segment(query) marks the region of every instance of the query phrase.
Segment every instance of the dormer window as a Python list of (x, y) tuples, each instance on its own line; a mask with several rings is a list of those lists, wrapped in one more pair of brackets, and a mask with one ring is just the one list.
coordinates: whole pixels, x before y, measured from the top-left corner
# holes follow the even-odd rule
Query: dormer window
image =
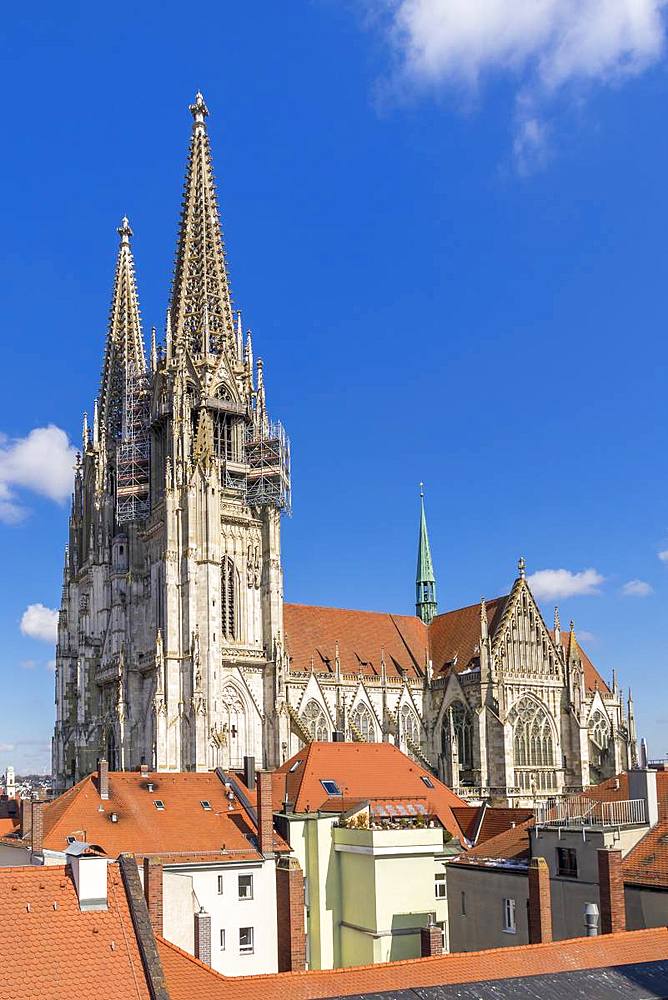
[(163, 800), (157, 799), (159, 800), (154, 800), (154, 805), (157, 811), (164, 811), (165, 809), (165, 805)]

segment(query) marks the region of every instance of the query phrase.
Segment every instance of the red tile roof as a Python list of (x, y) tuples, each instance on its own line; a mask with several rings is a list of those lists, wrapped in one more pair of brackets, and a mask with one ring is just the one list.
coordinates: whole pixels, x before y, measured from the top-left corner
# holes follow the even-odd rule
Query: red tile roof
[(190, 1000), (195, 996), (200, 1000), (266, 1000), (270, 997), (285, 997), (291, 1000), (317, 1000), (321, 998), (373, 994), (423, 987), (465, 983), (594, 969), (601, 969), (664, 960), (668, 952), (668, 928), (651, 929), (535, 945), (526, 945), (353, 968), (228, 978), (220, 975), (185, 952), (162, 939), (158, 939), (159, 951), (171, 1000)]
[(519, 824), (515, 828), (511, 828), (473, 847), (460, 856), (454, 863), (479, 863), (481, 859), (506, 860), (525, 861), (530, 857), (530, 846), (529, 831), (534, 822), (532, 817)]
[[(338, 642), (341, 673), (350, 676), (381, 677), (381, 653), (384, 657), (388, 677), (406, 676), (415, 678), (422, 677), (427, 659), (431, 659), (435, 674), (444, 674), (453, 669), (458, 673), (478, 666), (480, 635), (480, 603), (435, 616), (430, 626), (426, 626), (418, 617), (385, 613), (291, 604), (284, 605), (285, 640), (293, 672), (309, 672), (312, 664), (315, 674), (335, 675), (336, 646)], [(592, 690), (597, 686), (604, 694), (610, 690), (587, 655), (578, 643), (584, 670), (586, 688)], [(489, 631), (492, 638), (502, 617), (509, 594), (486, 601)], [(565, 644), (569, 641), (567, 634), (562, 637)]]
[(126, 895), (117, 865), (110, 865), (108, 872), (108, 907), (107, 911), (81, 912), (71, 876), (64, 866), (40, 868), (28, 866), (0, 868), (0, 912), (2, 916), (2, 932), (0, 936), (0, 994), (10, 1000), (36, 1000), (41, 997), (53, 1000), (149, 1000), (149, 994)]
[[(335, 781), (345, 799), (364, 800), (425, 800), (428, 812), (435, 815), (441, 823), (453, 836), (462, 837), (462, 830), (452, 810), (467, 806), (452, 791), (430, 772), (389, 743), (347, 743), (313, 742), (305, 747), (281, 766), (274, 774), (274, 803), (276, 808), (280, 808), (286, 793), (296, 812), (318, 811), (324, 808), (331, 795), (320, 782), (329, 779)], [(427, 779), (433, 787), (426, 785), (422, 778)]]
[[(216, 853), (217, 859), (234, 861), (259, 858), (258, 851), (248, 839), (257, 833), (256, 826), (236, 798), (230, 811), (224, 785), (215, 773), (154, 773), (146, 776), (136, 772), (110, 772), (109, 777), (109, 799), (101, 800), (96, 775), (88, 776), (44, 808), (44, 847), (56, 851), (65, 851), (70, 836), (100, 846), (109, 857), (116, 857), (122, 852), (145, 854), (199, 854)], [(277, 850), (288, 850), (287, 845), (276, 835), (275, 846)], [(206, 811), (200, 804), (207, 800), (212, 808)], [(164, 802), (164, 810), (157, 810), (155, 801)]]

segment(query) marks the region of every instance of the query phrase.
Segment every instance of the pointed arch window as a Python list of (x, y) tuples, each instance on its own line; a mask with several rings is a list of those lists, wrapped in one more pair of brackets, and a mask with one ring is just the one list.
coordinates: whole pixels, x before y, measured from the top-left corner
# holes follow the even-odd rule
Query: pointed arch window
[(445, 717), (442, 729), (443, 752), (447, 754), (450, 752), (451, 733), (458, 752), (458, 760), (460, 767), (465, 769), (473, 767), (473, 727), (470, 713), (464, 704), (460, 701), (455, 701), (449, 708)]
[(554, 739), (553, 732), (548, 713), (542, 705), (531, 698), (523, 697), (512, 710), (514, 761), (516, 767), (553, 767), (555, 759)]
[(590, 740), (599, 751), (603, 752), (607, 749), (610, 738), (610, 729), (607, 721), (602, 712), (597, 709), (591, 716), (588, 727)]
[(221, 567), (221, 626), (224, 637), (229, 640), (233, 640), (238, 637), (237, 618), (237, 601), (236, 570), (233, 560), (228, 556), (224, 556)]
[(351, 716), (351, 721), (359, 733), (366, 742), (376, 742), (376, 728), (370, 708), (363, 702), (359, 702)]
[(410, 740), (414, 744), (419, 747), (420, 743), (420, 725), (417, 717), (414, 711), (409, 705), (405, 704), (401, 709), (400, 720), (401, 734), (404, 740)]
[(319, 703), (312, 698), (307, 704), (302, 714), (302, 718), (314, 741), (328, 741), (329, 737), (329, 728), (326, 715)]

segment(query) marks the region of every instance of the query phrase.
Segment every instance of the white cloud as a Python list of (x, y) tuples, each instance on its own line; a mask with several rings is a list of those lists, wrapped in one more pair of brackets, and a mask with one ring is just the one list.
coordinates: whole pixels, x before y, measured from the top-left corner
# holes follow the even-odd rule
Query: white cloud
[(566, 569), (546, 569), (538, 571), (528, 577), (528, 581), (534, 596), (538, 599), (557, 599), (578, 596), (596, 594), (600, 585), (604, 582), (604, 577), (593, 568), (589, 568), (578, 572), (573, 572)]
[(596, 635), (590, 631), (585, 629), (581, 629), (577, 628), (577, 635), (578, 641), (582, 640), (580, 641), (591, 643), (596, 643)]
[(654, 592), (652, 586), (648, 583), (639, 579), (633, 579), (624, 584), (620, 591), (624, 596), (645, 597), (650, 595)]
[(55, 659), (51, 659), (47, 661), (46, 665), (46, 669), (50, 671), (55, 671), (56, 667), (56, 661)]
[(47, 607), (40, 603), (36, 603), (29, 606), (23, 613), (20, 624), (20, 629), (23, 634), (46, 642), (55, 642), (57, 638), (58, 611)]
[(663, 550), (658, 552), (658, 558), (663, 562), (664, 562), (668, 563), (668, 550)]
[(31, 659), (27, 659), (20, 662), (21, 669), (32, 670), (35, 668), (37, 664), (35, 660)]
[(452, 86), (477, 91), (484, 79), (496, 75), (510, 76), (515, 83), (518, 105), (532, 103), (534, 114), (519, 113), (517, 141), (521, 160), (527, 161), (526, 142), (541, 134), (540, 150), (542, 155), (545, 128), (535, 110), (566, 86), (584, 82), (611, 83), (637, 74), (659, 59), (664, 51), (665, 29), (663, 13), (667, 0), (363, 0), (366, 8), (387, 18), (387, 33), (399, 66), (399, 76), (414, 87)]
[(53, 424), (46, 427), (35, 428), (22, 438), (11, 439), (0, 435), (0, 519), (6, 523), (18, 523), (28, 512), (16, 494), (16, 488), (24, 488), (62, 504), (69, 496), (72, 488), (73, 469), (76, 453), (65, 432)]
[(15, 747), (15, 744), (7, 743), (0, 743), (0, 753), (8, 753), (14, 751)]

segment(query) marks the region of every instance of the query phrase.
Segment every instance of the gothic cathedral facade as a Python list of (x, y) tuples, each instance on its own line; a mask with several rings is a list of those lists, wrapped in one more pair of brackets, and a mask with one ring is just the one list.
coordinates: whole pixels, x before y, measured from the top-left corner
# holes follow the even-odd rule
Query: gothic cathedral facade
[(254, 362), (251, 336), (232, 307), (203, 100), (199, 93), (190, 109), (193, 119), (174, 276), (163, 345), (158, 346), (154, 330), (146, 363), (128, 220), (122, 221), (101, 385), (91, 424), (84, 415), (82, 450), (77, 462), (58, 631), (53, 771), (59, 791), (91, 771), (103, 755), (113, 769), (133, 769), (144, 763), (158, 772), (241, 767), (246, 754), (270, 768), (313, 739), (392, 740), (466, 797), (523, 802), (587, 786), (636, 762), (636, 736), (630, 692), (626, 709), (615, 678), (608, 687), (579, 646), (573, 628), (563, 637), (558, 621), (548, 630), (530, 590), (523, 566), (508, 596), (439, 615), (423, 500), (421, 506), (415, 617), (284, 604), (280, 540), (281, 515), (290, 508), (290, 447), (282, 425), (269, 419), (261, 359)]

